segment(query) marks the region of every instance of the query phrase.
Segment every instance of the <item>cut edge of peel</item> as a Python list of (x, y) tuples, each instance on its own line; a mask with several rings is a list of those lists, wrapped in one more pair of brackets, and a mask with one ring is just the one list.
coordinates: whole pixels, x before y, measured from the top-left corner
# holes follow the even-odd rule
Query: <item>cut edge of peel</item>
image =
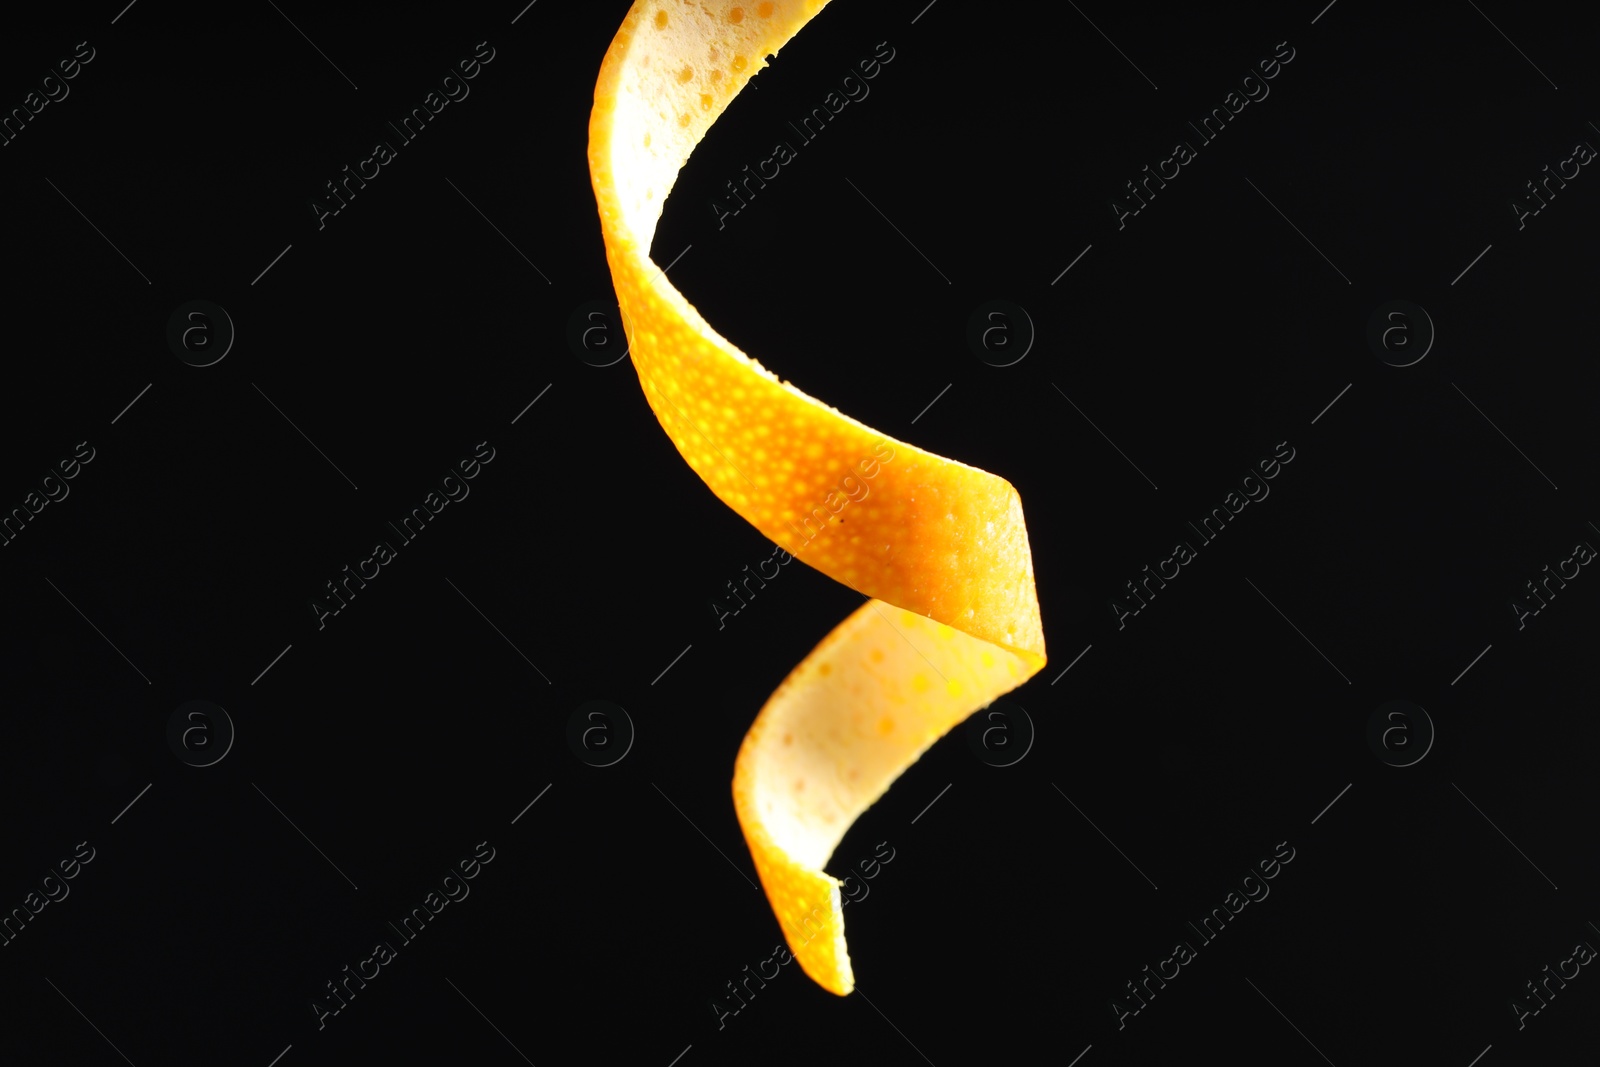
[[(886, 437), (780, 378), (718, 334), (647, 255), (663, 204), (691, 151), (744, 86), (829, 0), (702, 4), (691, 0), (636, 0), (601, 63), (590, 124), (589, 161), (607, 255), (635, 367), (648, 402), (680, 452), (718, 497), (782, 546), (782, 500), (764, 499), (745, 469), (758, 479), (807, 476), (776, 473), (803, 443), (822, 453), (813, 470), (849, 463), (865, 440), (893, 441), (892, 457), (874, 484), (875, 500), (851, 504), (852, 531), (880, 522), (894, 537), (880, 556), (844, 551), (839, 537), (792, 554), (869, 598), (796, 666), (765, 703), (739, 749), (732, 785), (736, 813), (766, 895), (794, 956), (814, 981), (839, 996), (855, 988), (843, 926), (842, 882), (822, 869), (847, 830), (930, 746), (968, 715), (1031, 678), (1046, 662), (1027, 536), (1017, 492), (1004, 478)], [(765, 463), (761, 449), (738, 451), (728, 435), (752, 433), (757, 414), (723, 420), (704, 396), (746, 401), (786, 429), (787, 456)], [(721, 54), (727, 69), (702, 65)], [(989, 559), (987, 574), (972, 559)], [(955, 520), (954, 534), (938, 520)]]

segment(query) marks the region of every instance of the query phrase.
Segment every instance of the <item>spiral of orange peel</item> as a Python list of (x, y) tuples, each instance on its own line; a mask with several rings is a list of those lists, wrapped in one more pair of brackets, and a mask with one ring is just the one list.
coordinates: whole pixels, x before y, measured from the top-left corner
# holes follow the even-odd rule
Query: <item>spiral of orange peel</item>
[[(839, 996), (855, 988), (843, 930), (841, 882), (822, 870), (848, 829), (912, 763), (956, 724), (1037, 673), (1046, 662), (1030, 549), (1019, 495), (1004, 478), (887, 438), (777, 378), (713, 330), (648, 257), (664, 202), (694, 147), (749, 79), (823, 7), (828, 0), (635, 0), (602, 62), (590, 121), (588, 159), (609, 264), (635, 368), (651, 408), (685, 461), (723, 502), (795, 557), (869, 598), (794, 668), (761, 709), (739, 750), (732, 784), (736, 812), (759, 877), (793, 955), (813, 981)], [(848, 474), (869, 491), (845, 507), (837, 488)]]

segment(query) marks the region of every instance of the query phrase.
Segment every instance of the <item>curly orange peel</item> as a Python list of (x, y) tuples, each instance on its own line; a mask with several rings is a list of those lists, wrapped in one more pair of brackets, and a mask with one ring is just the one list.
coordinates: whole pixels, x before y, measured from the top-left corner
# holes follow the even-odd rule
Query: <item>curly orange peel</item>
[[(924, 751), (964, 718), (1033, 677), (1046, 661), (1029, 544), (1018, 492), (1003, 478), (886, 437), (780, 380), (712, 329), (647, 255), (666, 198), (694, 147), (751, 77), (821, 9), (828, 0), (775, 0), (738, 4), (713, 0), (635, 0), (603, 60), (590, 121), (589, 162), (606, 251), (635, 367), (649, 404), (677, 450), (717, 497), (787, 552), (869, 598), (796, 667), (761, 708), (738, 753), (732, 786), (736, 812), (759, 877), (791, 950), (809, 976), (836, 995), (849, 994), (855, 983), (844, 937), (840, 881), (822, 870), (848, 829)], [(870, 470), (865, 495), (833, 504), (843, 477)]]

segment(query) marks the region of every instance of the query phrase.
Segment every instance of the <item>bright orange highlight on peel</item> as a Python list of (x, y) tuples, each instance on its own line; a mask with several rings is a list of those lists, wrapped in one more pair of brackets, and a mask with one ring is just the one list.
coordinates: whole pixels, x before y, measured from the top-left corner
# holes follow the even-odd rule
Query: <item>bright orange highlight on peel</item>
[[(781, 381), (718, 334), (665, 278), (647, 254), (666, 198), (694, 147), (756, 71), (824, 7), (828, 0), (765, 0), (751, 8), (712, 0), (635, 0), (602, 63), (590, 125), (589, 162), (606, 251), (637, 374), (658, 420), (688, 464), (724, 503), (802, 561), (868, 597), (777, 688), (752, 724), (736, 760), (732, 798), (756, 868), (793, 956), (819, 985), (842, 996), (855, 986), (844, 938), (840, 882), (822, 869), (847, 830), (925, 750), (964, 718), (1033, 677), (1046, 661), (1029, 545), (1019, 495), (1005, 479), (890, 439)], [(840, 480), (870, 460), (878, 464), (866, 496), (832, 510)], [(809, 517), (816, 537), (801, 532)]]

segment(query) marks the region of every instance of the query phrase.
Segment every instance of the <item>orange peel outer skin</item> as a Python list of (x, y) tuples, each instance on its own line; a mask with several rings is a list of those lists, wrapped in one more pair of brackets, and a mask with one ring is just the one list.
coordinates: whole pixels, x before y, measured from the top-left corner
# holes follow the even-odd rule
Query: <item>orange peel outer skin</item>
[(636, 0), (601, 63), (590, 124), (589, 162), (606, 252), (636, 372), (653, 412), (683, 458), (718, 498), (789, 553), (868, 598), (794, 669), (763, 706), (739, 750), (733, 781), (735, 810), (762, 885), (794, 956), (815, 982), (841, 996), (855, 987), (843, 931), (841, 882), (822, 870), (847, 830), (925, 750), (964, 718), (1036, 675), (1046, 660), (1029, 544), (1019, 495), (1007, 480), (883, 435), (782, 381), (717, 333), (666, 279), (647, 254), (664, 201), (689, 153), (750, 77), (827, 4), (827, 0), (773, 0), (757, 3)]

